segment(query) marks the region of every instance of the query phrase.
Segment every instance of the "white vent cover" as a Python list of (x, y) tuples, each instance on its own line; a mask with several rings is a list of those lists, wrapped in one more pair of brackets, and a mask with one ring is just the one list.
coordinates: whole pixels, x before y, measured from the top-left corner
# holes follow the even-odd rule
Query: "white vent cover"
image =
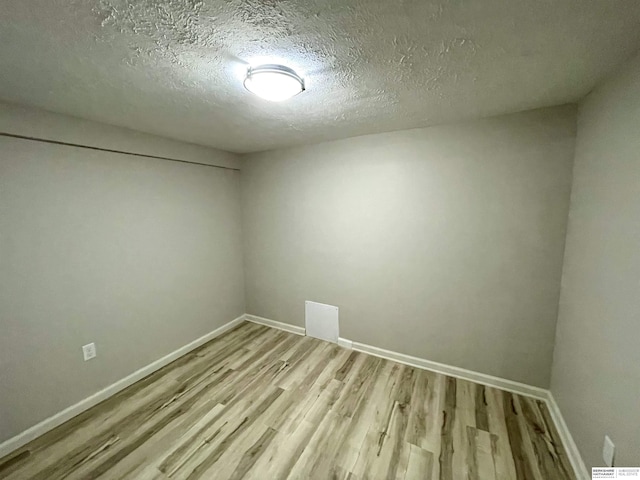
[(339, 331), (339, 311), (338, 307), (310, 301), (305, 301), (305, 308), (306, 335), (335, 343), (338, 343)]

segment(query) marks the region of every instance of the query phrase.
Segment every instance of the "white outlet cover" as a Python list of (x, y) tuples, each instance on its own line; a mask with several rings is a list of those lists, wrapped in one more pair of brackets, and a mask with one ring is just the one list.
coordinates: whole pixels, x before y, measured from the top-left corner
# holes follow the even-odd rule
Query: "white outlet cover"
[(608, 436), (605, 436), (603, 450), (603, 459), (607, 467), (613, 467), (615, 448), (615, 446), (612, 441)]
[(82, 348), (84, 359), (86, 361), (95, 358), (97, 354), (96, 349), (95, 343), (89, 343), (91, 344), (84, 345)]

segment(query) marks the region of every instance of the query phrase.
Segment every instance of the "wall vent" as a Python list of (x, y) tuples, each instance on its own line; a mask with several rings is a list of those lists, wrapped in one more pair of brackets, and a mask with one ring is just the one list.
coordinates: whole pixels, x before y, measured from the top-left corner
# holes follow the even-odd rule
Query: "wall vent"
[(339, 310), (337, 306), (330, 305), (309, 301), (305, 301), (305, 308), (306, 335), (335, 343), (338, 343), (339, 333)]

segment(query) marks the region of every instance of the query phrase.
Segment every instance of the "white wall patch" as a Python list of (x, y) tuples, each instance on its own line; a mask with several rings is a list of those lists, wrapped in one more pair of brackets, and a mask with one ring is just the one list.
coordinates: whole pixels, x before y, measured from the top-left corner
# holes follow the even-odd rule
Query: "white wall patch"
[(339, 333), (339, 307), (310, 301), (305, 301), (305, 312), (306, 334), (310, 336), (335, 343), (338, 343)]

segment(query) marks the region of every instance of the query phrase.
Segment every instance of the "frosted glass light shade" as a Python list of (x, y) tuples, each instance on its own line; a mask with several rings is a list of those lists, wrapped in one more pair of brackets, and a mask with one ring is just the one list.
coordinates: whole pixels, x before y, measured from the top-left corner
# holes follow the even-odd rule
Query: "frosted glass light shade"
[(252, 93), (260, 97), (269, 101), (282, 101), (292, 97), (304, 91), (304, 80), (293, 70), (280, 65), (264, 65), (256, 67), (251, 67), (248, 71), (244, 83), (245, 88)]

